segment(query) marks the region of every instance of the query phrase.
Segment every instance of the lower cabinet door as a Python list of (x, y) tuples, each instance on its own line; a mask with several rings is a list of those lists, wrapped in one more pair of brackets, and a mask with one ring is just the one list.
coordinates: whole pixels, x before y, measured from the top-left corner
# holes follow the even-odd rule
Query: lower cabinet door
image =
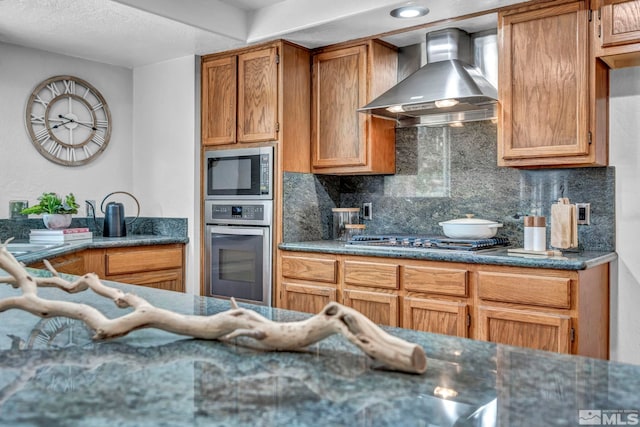
[(328, 303), (337, 301), (337, 293), (336, 289), (331, 287), (301, 284), (285, 283), (282, 284), (283, 293), (282, 300), (283, 308), (298, 311), (316, 314), (320, 312)]
[(388, 294), (375, 292), (354, 290), (343, 290), (343, 304), (356, 310), (364, 315), (377, 324), (392, 326), (399, 326), (398, 315), (398, 297), (394, 294)]
[(462, 337), (469, 337), (469, 314), (468, 304), (461, 302), (435, 300), (431, 299), (410, 297), (405, 297), (403, 301), (403, 328), (414, 329), (429, 332)]
[(504, 344), (569, 354), (571, 346), (571, 318), (565, 315), (553, 314), (547, 314), (524, 310), (519, 310), (481, 306), (478, 310), (479, 319), (478, 332), (478, 339)]

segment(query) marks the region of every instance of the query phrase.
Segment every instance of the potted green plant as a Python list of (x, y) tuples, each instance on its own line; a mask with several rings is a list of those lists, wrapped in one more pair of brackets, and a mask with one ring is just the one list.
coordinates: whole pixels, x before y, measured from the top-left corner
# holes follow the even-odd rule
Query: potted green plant
[(44, 193), (38, 198), (39, 204), (24, 209), (20, 212), (23, 214), (30, 214), (43, 215), (43, 221), (46, 228), (53, 229), (58, 229), (67, 228), (71, 222), (71, 215), (77, 213), (79, 205), (75, 202), (75, 196), (71, 193), (62, 198), (58, 194), (52, 192)]

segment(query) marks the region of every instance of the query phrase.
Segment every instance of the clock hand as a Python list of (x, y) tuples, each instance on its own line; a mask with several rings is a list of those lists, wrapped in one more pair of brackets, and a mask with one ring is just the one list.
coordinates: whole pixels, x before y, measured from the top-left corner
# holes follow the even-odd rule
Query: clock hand
[[(68, 120), (67, 122), (63, 123), (61, 123), (61, 125), (72, 122), (85, 127), (89, 128), (94, 131), (97, 131), (97, 128), (93, 126), (88, 125), (84, 123), (76, 121), (61, 114), (59, 114), (58, 117), (64, 119)], [(53, 126), (56, 127), (58, 126)]]
[(73, 122), (73, 120), (69, 119), (67, 120), (69, 121), (59, 123), (53, 126), (52, 125), (52, 129), (55, 129), (59, 127), (68, 123)]

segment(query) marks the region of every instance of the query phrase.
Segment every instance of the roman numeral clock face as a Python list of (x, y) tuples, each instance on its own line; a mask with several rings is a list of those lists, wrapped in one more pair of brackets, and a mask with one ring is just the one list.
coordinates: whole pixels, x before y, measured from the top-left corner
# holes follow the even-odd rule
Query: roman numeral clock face
[(105, 99), (91, 84), (81, 79), (70, 76), (57, 76), (48, 79), (39, 84), (28, 99), (26, 110), (26, 124), (32, 143), (43, 156), (52, 162), (66, 166), (79, 166), (90, 162), (103, 152), (107, 146), (111, 136), (111, 116)]

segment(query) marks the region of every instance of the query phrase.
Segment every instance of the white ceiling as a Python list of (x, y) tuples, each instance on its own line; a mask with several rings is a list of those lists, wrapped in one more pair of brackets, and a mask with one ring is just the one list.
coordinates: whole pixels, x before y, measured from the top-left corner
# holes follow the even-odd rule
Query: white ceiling
[[(521, 0), (421, 0), (400, 2), (396, 0), (49, 0), (0, 0), (0, 41), (131, 68), (194, 54), (200, 55), (227, 50), (277, 38), (284, 38), (307, 47), (312, 48), (363, 37), (393, 32), (384, 39), (400, 47), (422, 41), (427, 31), (453, 25), (472, 32), (495, 27), (495, 13), (454, 23), (443, 23), (428, 30), (424, 28), (395, 34), (400, 30), (469, 14), (487, 11), (523, 1)], [(429, 8), (431, 13), (421, 18), (401, 20), (390, 17), (389, 13), (392, 8), (409, 3), (419, 4)]]

